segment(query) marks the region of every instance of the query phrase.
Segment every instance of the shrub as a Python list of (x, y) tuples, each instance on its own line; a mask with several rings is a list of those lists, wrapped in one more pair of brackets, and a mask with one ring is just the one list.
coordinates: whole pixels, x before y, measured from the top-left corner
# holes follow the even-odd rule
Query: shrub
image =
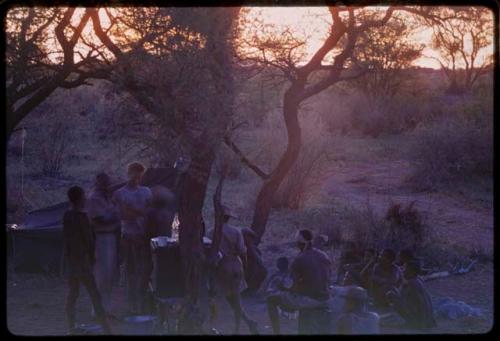
[(409, 153), (411, 158), (416, 161), (416, 166), (414, 171), (407, 181), (418, 189), (423, 190), (434, 190), (440, 185), (447, 185), (461, 181), (469, 181), (473, 178), (491, 177), (493, 173), (493, 144), (492, 125), (478, 124), (467, 120), (444, 118), (415, 132), (414, 140)]

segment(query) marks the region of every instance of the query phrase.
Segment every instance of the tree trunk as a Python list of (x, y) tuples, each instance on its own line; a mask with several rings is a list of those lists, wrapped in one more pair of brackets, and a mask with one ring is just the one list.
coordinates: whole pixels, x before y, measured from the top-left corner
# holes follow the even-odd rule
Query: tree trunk
[(214, 153), (210, 152), (200, 155), (194, 155), (187, 173), (183, 175), (182, 183), (180, 185), (180, 203), (178, 216), (180, 224), (179, 229), (179, 237), (181, 256), (182, 261), (186, 294), (186, 310), (180, 322), (183, 327), (181, 332), (186, 333), (197, 333), (201, 332), (203, 321), (199, 299), (207, 295), (203, 291), (206, 287), (205, 283), (206, 277), (204, 272), (205, 262), (205, 256), (204, 247), (202, 241), (203, 236), (202, 215), (202, 210), (206, 192), (212, 164), (214, 160)]
[(298, 120), (298, 114), (300, 101), (298, 99), (303, 86), (293, 85), (285, 92), (284, 101), (283, 113), (288, 135), (288, 141), (287, 148), (281, 158), (277, 166), (268, 179), (263, 184), (257, 198), (251, 229), (256, 233), (256, 244), (259, 244), (264, 233), (265, 229), (270, 213), (273, 197), (277, 190), (297, 159), (301, 148), (301, 131)]

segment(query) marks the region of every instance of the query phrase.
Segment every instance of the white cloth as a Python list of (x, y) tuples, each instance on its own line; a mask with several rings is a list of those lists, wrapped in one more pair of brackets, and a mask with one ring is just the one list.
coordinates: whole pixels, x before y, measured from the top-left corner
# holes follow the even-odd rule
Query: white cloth
[(94, 274), (97, 286), (101, 296), (103, 306), (106, 312), (109, 312), (111, 308), (111, 296), (113, 284), (118, 269), (117, 266), (117, 239), (115, 233), (96, 233), (95, 247), (96, 261), (94, 268)]

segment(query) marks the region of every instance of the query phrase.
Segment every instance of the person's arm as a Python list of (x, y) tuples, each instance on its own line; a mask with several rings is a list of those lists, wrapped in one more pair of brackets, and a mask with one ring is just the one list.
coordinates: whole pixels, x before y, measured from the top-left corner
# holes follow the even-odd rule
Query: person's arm
[(245, 245), (243, 237), (241, 232), (239, 232), (238, 235), (238, 249), (241, 260), (243, 264), (243, 268), (246, 273), (247, 265), (247, 249)]

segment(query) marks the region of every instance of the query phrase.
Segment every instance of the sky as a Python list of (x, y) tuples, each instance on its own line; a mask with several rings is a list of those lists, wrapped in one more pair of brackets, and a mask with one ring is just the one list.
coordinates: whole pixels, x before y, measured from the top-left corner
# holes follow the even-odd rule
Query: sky
[[(258, 16), (264, 23), (276, 25), (276, 32), (283, 31), (285, 27), (289, 27), (294, 31), (300, 32), (309, 37), (306, 44), (306, 50), (308, 55), (312, 55), (319, 47), (322, 41), (328, 32), (331, 17), (327, 7), (321, 7), (250, 7), (248, 15), (250, 18)], [(432, 28), (426, 28), (420, 30), (411, 37), (417, 42), (425, 45), (422, 56), (414, 62), (415, 66), (439, 69), (440, 65), (438, 61), (434, 59), (439, 56), (438, 52), (431, 48), (432, 32)], [(483, 50), (479, 57), (480, 59), (493, 53), (493, 45)]]
[[(265, 24), (273, 25), (276, 33), (279, 34), (287, 28), (299, 36), (307, 37), (305, 49), (306, 51), (306, 59), (311, 56), (320, 47), (323, 40), (327, 36), (331, 21), (331, 16), (326, 6), (318, 7), (247, 7), (248, 12), (243, 11), (248, 19), (257, 17)], [(436, 58), (440, 56), (431, 46), (432, 32), (432, 28), (422, 28), (411, 37), (425, 46), (421, 57), (414, 62), (415, 66), (439, 69), (440, 65)], [(493, 45), (482, 50), (478, 57), (478, 64), (487, 56), (493, 53)], [(99, 10), (102, 25), (105, 29), (109, 24), (109, 19), (103, 10)], [(72, 18), (73, 24), (77, 23), (80, 16), (83, 15), (83, 8), (77, 8), (76, 15)], [(84, 36), (92, 36), (92, 25), (88, 23), (83, 32)], [(77, 48), (81, 49), (85, 52), (87, 48), (77, 45)]]

